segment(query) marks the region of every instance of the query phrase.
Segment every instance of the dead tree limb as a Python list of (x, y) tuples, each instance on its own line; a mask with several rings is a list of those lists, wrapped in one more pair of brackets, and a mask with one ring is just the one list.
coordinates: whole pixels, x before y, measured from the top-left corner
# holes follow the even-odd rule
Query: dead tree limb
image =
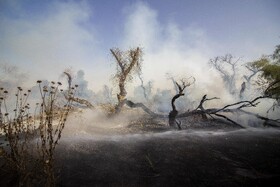
[[(95, 108), (94, 107), (90, 102), (84, 99), (72, 97), (68, 98), (70, 97), (67, 95), (71, 95), (69, 94), (64, 94), (64, 98), (65, 96), (66, 100), (70, 100), (85, 106), (91, 109)], [(63, 73), (67, 76), (68, 86), (68, 93), (72, 91), (71, 90), (75, 89), (72, 86), (72, 75), (71, 77), (70, 73), (66, 72)], [(78, 87), (78, 85), (75, 85), (75, 87)]]
[(280, 120), (275, 120), (264, 117), (258, 114), (257, 114), (244, 110), (246, 108), (255, 107), (259, 104), (259, 100), (261, 99), (268, 98), (268, 96), (260, 96), (250, 101), (241, 101), (231, 104), (225, 106), (221, 108), (216, 108), (204, 109), (203, 105), (205, 101), (211, 100), (214, 99), (219, 99), (215, 97), (216, 98), (207, 99), (206, 95), (204, 95), (201, 100), (200, 103), (196, 109), (192, 111), (183, 113), (178, 115), (178, 118), (182, 118), (197, 115), (208, 115), (212, 117), (212, 118), (215, 116), (224, 119), (241, 128), (245, 128), (244, 126), (238, 123), (226, 116), (221, 113), (243, 113), (248, 115), (252, 115), (264, 121), (265, 121), (265, 125), (271, 126), (274, 127), (280, 127)]
[[(258, 114), (254, 113), (244, 110), (246, 108), (255, 107), (259, 104), (258, 100), (265, 98), (269, 98), (266, 96), (260, 96), (250, 101), (242, 101), (227, 105), (221, 108), (213, 108), (205, 109), (203, 105), (206, 101), (214, 100), (215, 99), (220, 99), (216, 97), (211, 98), (207, 98), (207, 95), (204, 95), (201, 100), (197, 108), (191, 111), (186, 112), (179, 114), (177, 112), (177, 114), (174, 119), (171, 119), (174, 124), (174, 127), (176, 124), (180, 130), (181, 126), (181, 123), (176, 120), (176, 118), (186, 118), (196, 116), (205, 116), (207, 120), (207, 116), (211, 116), (211, 118), (216, 119), (215, 117), (221, 118), (226, 120), (227, 121), (240, 128), (245, 128), (244, 126), (231, 119), (225, 115), (223, 114), (228, 113), (241, 113), (257, 117), (259, 119), (264, 121), (264, 126), (279, 127), (280, 127), (280, 119), (272, 119), (262, 116)], [(169, 123), (170, 121), (170, 115), (171, 114), (167, 115), (158, 114), (152, 111), (142, 103), (133, 103), (132, 101), (126, 100), (127, 107), (128, 106), (132, 108), (142, 108), (145, 112), (153, 117), (164, 118), (169, 118)]]
[(198, 106), (195, 110), (178, 115), (179, 118), (187, 117), (197, 115), (201, 115), (203, 119), (207, 119), (207, 115), (208, 115), (215, 119), (214, 116), (216, 116), (220, 118), (223, 118), (235, 125), (241, 128), (245, 128), (240, 124), (232, 120), (226, 116), (219, 113), (217, 112), (220, 112), (231, 106), (233, 106), (237, 104), (228, 105), (224, 107), (221, 109), (214, 109), (216, 108), (209, 109), (205, 109), (203, 106), (204, 102), (211, 100), (218, 99), (220, 99), (216, 97), (212, 98), (207, 98), (207, 95), (204, 95), (201, 100)]
[(235, 125), (240, 127), (241, 128), (245, 128), (245, 127), (238, 123), (223, 115), (216, 113), (214, 115), (225, 119)]
[(143, 77), (142, 77), (140, 72), (138, 72), (138, 78), (140, 79), (141, 83), (141, 87), (143, 91), (144, 97), (146, 100), (147, 101), (148, 101), (148, 97), (146, 89), (144, 85)]
[(237, 109), (239, 108), (235, 109), (228, 109), (223, 112), (228, 113), (226, 112), (235, 113), (241, 113), (246, 114), (252, 116), (254, 116), (259, 119), (263, 121), (264, 121), (264, 126), (279, 127), (280, 127), (280, 119), (271, 119), (258, 114), (254, 113), (241, 109)]
[(257, 72), (261, 72), (261, 68), (260, 68), (253, 64), (255, 63), (252, 62), (250, 62), (246, 64), (245, 67), (250, 73), (249, 75), (243, 75), (243, 77), (246, 81), (246, 89), (249, 90), (251, 89), (251, 86), (253, 77), (254, 77), (259, 73)]
[(83, 105), (85, 105), (87, 108), (94, 109), (94, 106), (88, 101), (84, 99), (72, 97), (68, 99), (70, 99), (70, 100), (80, 104)]
[(71, 77), (70, 73), (66, 72), (63, 73), (67, 76), (68, 86), (68, 90), (72, 89), (71, 88), (72, 80), (72, 75)]
[(131, 108), (142, 108), (143, 110), (144, 111), (148, 114), (152, 116), (152, 117), (165, 118), (168, 116), (166, 115), (158, 114), (152, 111), (142, 103), (135, 103), (129, 100), (125, 100), (125, 104)]
[(210, 66), (214, 67), (220, 74), (222, 78), (226, 88), (232, 96), (233, 95), (236, 93), (236, 87), (235, 82), (236, 84), (236, 79), (237, 67), (239, 62), (241, 58), (239, 58), (236, 60), (234, 60), (234, 58), (231, 54), (227, 54), (224, 56), (219, 56), (214, 58), (209, 61)]

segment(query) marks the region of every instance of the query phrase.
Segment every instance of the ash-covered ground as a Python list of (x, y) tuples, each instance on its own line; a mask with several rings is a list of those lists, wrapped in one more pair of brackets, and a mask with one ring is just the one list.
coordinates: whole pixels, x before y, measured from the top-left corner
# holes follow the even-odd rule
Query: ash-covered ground
[[(183, 130), (171, 129), (168, 125), (168, 119), (153, 119), (146, 116), (129, 114), (108, 118), (104, 115), (84, 112), (81, 115), (72, 115), (68, 120), (55, 154), (55, 168), (57, 179), (57, 186), (68, 187), (85, 186), (83, 187), (102, 186), (207, 186), (279, 186), (280, 170), (280, 128), (262, 127), (241, 129), (227, 123), (216, 121), (202, 121), (198, 119), (190, 120), (180, 119)], [(1, 186), (10, 185), (13, 179), (11, 175), (1, 173)]]
[(280, 133), (279, 129), (271, 128), (254, 128), (240, 129), (224, 124), (214, 124), (211, 122), (200, 123), (187, 126), (181, 131), (170, 129), (164, 121), (153, 120), (153, 125), (150, 120), (142, 123), (135, 121), (124, 127), (111, 128), (110, 132), (94, 134), (90, 133), (89, 129), (73, 136), (67, 135), (61, 141), (56, 153), (56, 159), (59, 175), (58, 186), (107, 186), (279, 186), (280, 170)]

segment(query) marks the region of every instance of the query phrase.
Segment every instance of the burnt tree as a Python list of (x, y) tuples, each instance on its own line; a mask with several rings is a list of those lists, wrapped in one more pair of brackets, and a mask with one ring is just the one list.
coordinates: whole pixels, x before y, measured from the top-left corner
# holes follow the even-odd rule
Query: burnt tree
[(184, 92), (185, 88), (189, 86), (195, 82), (195, 80), (193, 77), (193, 82), (189, 82), (187, 81), (181, 80), (181, 85), (176, 82), (174, 83), (176, 84), (178, 89), (178, 93), (173, 97), (171, 101), (172, 111), (170, 111), (168, 118), (169, 116), (169, 124), (171, 127), (175, 127), (177, 123), (178, 130), (179, 129), (181, 129), (180, 123), (177, 120), (176, 122), (176, 117), (178, 114), (178, 112), (176, 108), (175, 101), (180, 97), (185, 95)]
[(256, 99), (245, 101), (241, 101), (231, 104), (225, 105), (224, 107), (218, 108), (214, 108), (204, 109), (203, 104), (207, 101), (215, 99), (220, 99), (216, 97), (207, 99), (207, 95), (204, 95), (201, 100), (199, 106), (194, 110), (183, 113), (178, 115), (178, 118), (183, 118), (198, 115), (204, 115), (209, 116), (213, 119), (215, 120), (217, 116), (217, 118), (223, 119), (235, 125), (240, 128), (245, 128), (244, 126), (236, 122), (224, 114), (228, 113), (245, 114), (249, 115), (254, 116), (263, 121), (264, 121), (264, 126), (280, 127), (280, 119), (271, 119), (255, 113), (244, 110), (244, 109), (248, 108), (255, 107), (259, 104), (261, 99), (266, 99), (270, 98), (266, 96), (261, 96), (254, 98)]
[(128, 50), (129, 51), (124, 51), (124, 52), (117, 48), (111, 49), (110, 50), (116, 61), (117, 65), (117, 72), (114, 76), (115, 80), (118, 82), (119, 92), (117, 95), (118, 103), (115, 107), (115, 113), (119, 113), (121, 110), (126, 101), (126, 97), (127, 93), (126, 88), (126, 83), (131, 80), (132, 80), (134, 74), (137, 73), (141, 72), (142, 58), (142, 51), (138, 46), (137, 48)]
[(219, 56), (214, 58), (209, 61), (210, 66), (214, 67), (220, 74), (222, 78), (226, 88), (232, 96), (236, 94), (236, 84), (235, 86), (236, 80), (237, 67), (239, 60), (240, 62), (240, 58), (239, 58), (235, 60), (231, 54), (227, 54), (224, 56)]
[[(169, 118), (169, 125), (172, 127), (176, 127), (181, 128), (180, 122), (176, 121), (176, 118), (186, 118), (190, 117), (201, 116), (204, 120), (208, 119), (208, 115), (212, 120), (222, 119), (234, 125), (239, 128), (247, 128), (233, 120), (229, 116), (225, 115), (229, 113), (238, 115), (241, 114), (246, 114), (250, 116), (254, 116), (264, 122), (263, 125), (266, 126), (276, 127), (280, 127), (280, 119), (271, 119), (256, 113), (251, 112), (247, 110), (243, 110), (253, 107), (257, 107), (261, 99), (267, 99), (270, 97), (264, 96), (259, 96), (252, 100), (245, 101), (241, 101), (231, 104), (226, 105), (220, 108), (206, 108), (203, 106), (206, 101), (210, 101), (216, 99), (220, 99), (216, 97), (211, 98), (207, 98), (207, 94), (203, 96), (198, 106), (193, 110), (185, 112), (178, 114), (174, 103), (176, 99), (184, 95), (183, 91), (181, 95), (176, 94), (172, 100), (173, 106), (173, 110), (167, 115), (158, 114), (152, 111), (142, 103), (133, 103), (132, 101), (126, 100), (127, 105), (132, 108), (141, 108), (148, 114), (155, 118)], [(179, 85), (181, 88), (181, 90), (184, 88)]]

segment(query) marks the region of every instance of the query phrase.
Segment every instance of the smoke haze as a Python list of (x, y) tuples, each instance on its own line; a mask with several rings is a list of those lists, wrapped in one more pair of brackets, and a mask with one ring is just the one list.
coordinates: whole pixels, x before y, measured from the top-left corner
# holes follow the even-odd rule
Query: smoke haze
[[(185, 25), (180, 19), (174, 19), (174, 14), (165, 15), (165, 4), (157, 5), (143, 1), (138, 1), (134, 3), (126, 3), (118, 5), (118, 15), (111, 15), (107, 8), (102, 17), (98, 17), (103, 12), (96, 7), (100, 6), (99, 1), (95, 4), (90, 1), (52, 1), (48, 3), (43, 2), (44, 9), (37, 4), (29, 5), (21, 1), (1, 2), (3, 12), (0, 18), (0, 62), (18, 67), (21, 72), (26, 74), (28, 79), (17, 78), (16, 84), (24, 83), (28, 89), (39, 79), (60, 81), (67, 85), (65, 77), (61, 76), (62, 72), (68, 68), (73, 70), (76, 83), (81, 85), (80, 96), (88, 99), (93, 102), (98, 103), (94, 98), (101, 98), (103, 86), (107, 85), (112, 91), (112, 97), (116, 99), (117, 87), (111, 80), (116, 65), (109, 51), (113, 47), (119, 47), (124, 50), (134, 47), (139, 46), (144, 50), (142, 75), (144, 83), (153, 82), (152, 94), (160, 93), (164, 90), (171, 90), (163, 100), (168, 101), (175, 92), (173, 82), (167, 79), (166, 73), (173, 75), (176, 80), (193, 76), (196, 80), (195, 85), (188, 88), (186, 96), (189, 100), (198, 102), (205, 93), (210, 97), (221, 97), (221, 102), (229, 103), (235, 100), (227, 91), (218, 72), (209, 66), (208, 62), (210, 58), (232, 52), (235, 57), (242, 57), (240, 65), (245, 62), (259, 58), (263, 54), (270, 54), (277, 43), (279, 26), (271, 23), (277, 15), (269, 2), (266, 6), (257, 4), (255, 10), (261, 9), (263, 18), (258, 22), (270, 25), (266, 38), (261, 40), (259, 38), (265, 30), (261, 28), (253, 34), (249, 33), (249, 26), (256, 27), (257, 23), (248, 24), (248, 20), (244, 20), (248, 25), (243, 27), (246, 38), (241, 33), (238, 38), (234, 30), (241, 32), (238, 23), (232, 22), (232, 10), (227, 7), (223, 11), (230, 10), (229, 15), (222, 20), (218, 19), (221, 24), (227, 21), (226, 28), (213, 27), (206, 28), (199, 22), (200, 16), (193, 20), (187, 16)], [(136, 76), (132, 82), (128, 84), (128, 96), (133, 97), (134, 90), (142, 83)], [(227, 39), (223, 42), (218, 38), (213, 37), (213, 31), (222, 32), (221, 38), (228, 34)], [(236, 87), (239, 89), (242, 82), (242, 68), (240, 68)], [(209, 20), (217, 18), (218, 12), (209, 11)], [(165, 112), (170, 110), (170, 103), (158, 107)], [(228, 31), (231, 25), (236, 26), (231, 33), (222, 33), (223, 30)], [(209, 102), (213, 107), (218, 102)], [(240, 14), (246, 12), (240, 8)], [(207, 19), (201, 19), (208, 25)], [(185, 6), (186, 9), (191, 10), (190, 6)], [(192, 13), (197, 16), (197, 11)]]

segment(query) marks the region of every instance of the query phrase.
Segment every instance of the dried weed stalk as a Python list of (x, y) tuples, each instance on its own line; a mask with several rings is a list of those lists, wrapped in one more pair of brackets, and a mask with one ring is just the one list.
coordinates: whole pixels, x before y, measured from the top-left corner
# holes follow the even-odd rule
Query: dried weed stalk
[(27, 101), (31, 91), (29, 89), (27, 93), (24, 93), (21, 87), (18, 87), (17, 93), (15, 94), (16, 98), (15, 103), (15, 107), (12, 113), (9, 113), (6, 101), (8, 93), (9, 92), (0, 87), (0, 123), (1, 133), (4, 134), (6, 145), (6, 147), (3, 147), (4, 143), (2, 141), (1, 152), (6, 161), (6, 165), (10, 170), (16, 174), (14, 180), (18, 181), (19, 186), (29, 186), (30, 182), (30, 177), (32, 173), (30, 169), (32, 161), (31, 142), (35, 135), (35, 124), (32, 116), (31, 116), (29, 111), (30, 107)]
[[(65, 126), (66, 120), (68, 116), (71, 109), (72, 99), (67, 99), (62, 102), (61, 103), (61, 99), (64, 98), (64, 91), (60, 89), (61, 83), (59, 82), (56, 84), (55, 82), (51, 82), (52, 85), (50, 87), (42, 86), (40, 81), (36, 81), (39, 85), (40, 92), (41, 96), (41, 103), (38, 103), (35, 113), (39, 116), (39, 132), (40, 138), (37, 144), (37, 148), (41, 164), (42, 164), (44, 173), (46, 177), (46, 186), (55, 186), (54, 163), (54, 152), (59, 140), (60, 140), (62, 132)], [(77, 86), (70, 88), (67, 92), (68, 98), (74, 97), (75, 91)]]
[[(65, 99), (64, 95), (66, 94), (71, 98), (74, 96), (77, 85), (66, 91), (60, 90), (61, 83), (52, 82), (50, 87), (42, 85), (42, 81), (37, 81), (41, 95), (40, 101), (37, 105), (33, 116), (30, 112), (30, 106), (27, 102), (31, 91), (29, 90), (25, 94), (20, 86), (16, 94), (15, 108), (12, 113), (9, 113), (6, 99), (9, 92), (0, 87), (0, 129), (5, 138), (4, 143), (1, 144), (1, 154), (7, 162), (6, 165), (9, 170), (16, 174), (16, 179), (19, 186), (30, 186), (34, 185), (55, 186), (54, 161), (54, 153), (62, 134), (68, 116), (71, 109), (72, 99)], [(37, 147), (35, 142), (37, 137)], [(34, 182), (34, 178), (39, 180)]]

